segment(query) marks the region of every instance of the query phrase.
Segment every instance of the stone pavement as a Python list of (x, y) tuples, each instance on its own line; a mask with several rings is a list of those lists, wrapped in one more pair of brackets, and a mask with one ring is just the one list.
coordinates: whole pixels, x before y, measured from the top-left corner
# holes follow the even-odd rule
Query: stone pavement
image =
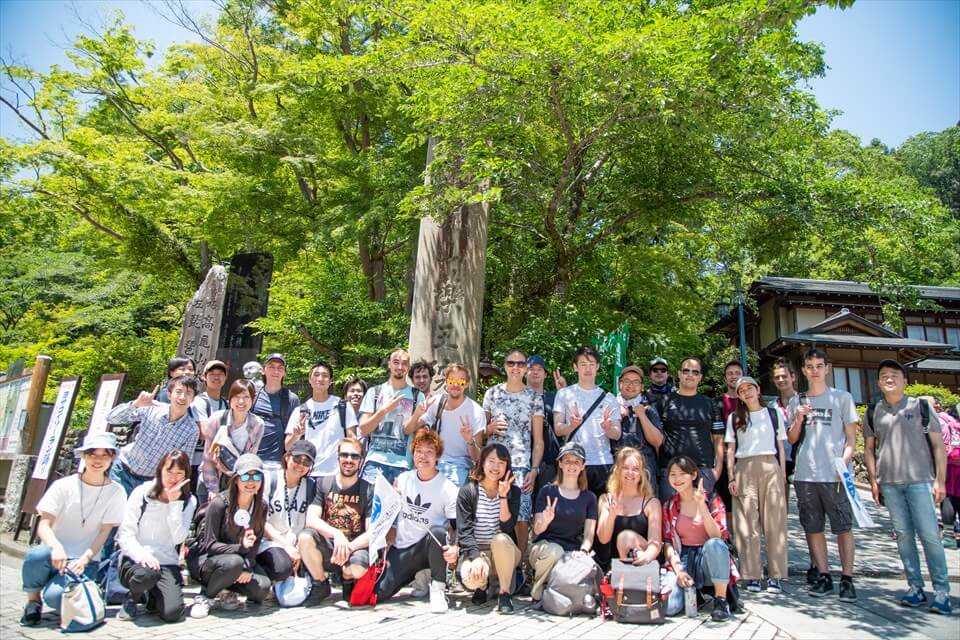
[[(204, 620), (189, 619), (176, 625), (162, 625), (147, 614), (129, 623), (113, 619), (116, 607), (108, 608), (108, 622), (88, 637), (118, 639), (183, 637), (201, 640), (221, 640), (232, 637), (255, 638), (293, 638), (346, 637), (373, 640), (480, 638), (499, 639), (573, 638), (651, 640), (689, 638), (695, 640), (802, 640), (904, 638), (919, 640), (957, 640), (960, 636), (960, 601), (953, 597), (954, 615), (946, 617), (898, 607), (893, 600), (904, 587), (895, 543), (889, 535), (890, 525), (885, 511), (867, 503), (880, 528), (857, 533), (857, 572), (865, 577), (857, 578), (858, 602), (844, 605), (835, 598), (813, 599), (804, 593), (802, 572), (806, 569), (806, 552), (793, 501), (789, 520), (791, 573), (784, 595), (744, 594), (746, 612), (725, 623), (713, 623), (705, 612), (695, 619), (675, 618), (660, 626), (622, 625), (587, 617), (557, 618), (531, 608), (529, 599), (515, 599), (517, 613), (509, 617), (496, 614), (493, 602), (477, 608), (470, 603), (469, 593), (451, 596), (451, 610), (442, 616), (429, 613), (426, 601), (403, 595), (377, 608), (347, 609), (327, 603), (315, 608), (280, 609), (271, 603), (235, 612), (214, 611)], [(62, 638), (54, 618), (48, 614), (40, 627), (24, 628), (17, 626), (24, 600), (20, 590), (19, 561), (5, 536), (0, 554), (0, 639), (27, 638), (36, 640)], [(960, 552), (951, 545), (947, 552), (954, 596), (958, 592), (956, 582), (960, 569)], [(831, 557), (836, 568), (836, 549), (831, 543)]]

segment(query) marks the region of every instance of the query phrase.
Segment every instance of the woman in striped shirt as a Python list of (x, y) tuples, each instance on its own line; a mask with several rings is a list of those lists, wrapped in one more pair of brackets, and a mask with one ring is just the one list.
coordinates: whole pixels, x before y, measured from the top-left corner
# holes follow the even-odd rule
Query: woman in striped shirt
[(457, 525), (461, 550), (460, 572), (464, 587), (474, 591), (472, 600), (474, 604), (481, 604), (487, 601), (491, 568), (496, 575), (499, 585), (498, 612), (512, 614), (514, 610), (511, 597), (513, 576), (521, 558), (514, 531), (520, 507), (520, 490), (513, 482), (510, 453), (503, 444), (488, 444), (481, 452), (478, 460), (467, 481), (459, 491), (457, 503)]

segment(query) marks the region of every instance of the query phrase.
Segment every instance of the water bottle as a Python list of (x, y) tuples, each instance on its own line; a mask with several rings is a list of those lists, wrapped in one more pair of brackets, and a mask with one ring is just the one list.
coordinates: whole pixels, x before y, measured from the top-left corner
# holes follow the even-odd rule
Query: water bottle
[(698, 613), (697, 603), (696, 588), (693, 584), (685, 588), (685, 615), (692, 618), (697, 617)]

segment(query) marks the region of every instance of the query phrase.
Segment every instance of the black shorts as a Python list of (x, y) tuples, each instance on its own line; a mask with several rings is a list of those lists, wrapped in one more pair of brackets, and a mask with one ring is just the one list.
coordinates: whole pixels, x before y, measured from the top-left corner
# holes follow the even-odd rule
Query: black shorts
[(832, 533), (836, 535), (846, 533), (852, 529), (853, 521), (853, 515), (851, 505), (840, 482), (812, 482), (794, 481), (794, 486), (797, 498), (799, 510), (799, 518), (805, 533), (812, 534), (823, 533), (825, 529), (825, 520), (829, 518)]
[[(333, 541), (319, 534), (316, 530), (309, 528), (303, 529), (303, 533), (310, 534), (323, 558), (323, 567), (326, 572), (339, 571), (343, 568), (331, 562), (334, 549)], [(368, 549), (364, 548), (352, 552), (347, 561), (346, 565), (356, 565), (366, 568), (370, 566)]]

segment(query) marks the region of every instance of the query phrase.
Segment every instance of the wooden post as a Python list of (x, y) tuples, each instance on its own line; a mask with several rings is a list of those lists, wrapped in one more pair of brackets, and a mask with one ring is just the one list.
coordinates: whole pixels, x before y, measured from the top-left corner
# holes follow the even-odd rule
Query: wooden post
[(41, 407), (46, 386), (52, 363), (52, 358), (44, 355), (39, 355), (36, 359), (33, 369), (27, 404), (27, 417), (24, 429), (24, 437), (20, 439), (21, 453), (30, 454), (34, 448), (38, 429)]

